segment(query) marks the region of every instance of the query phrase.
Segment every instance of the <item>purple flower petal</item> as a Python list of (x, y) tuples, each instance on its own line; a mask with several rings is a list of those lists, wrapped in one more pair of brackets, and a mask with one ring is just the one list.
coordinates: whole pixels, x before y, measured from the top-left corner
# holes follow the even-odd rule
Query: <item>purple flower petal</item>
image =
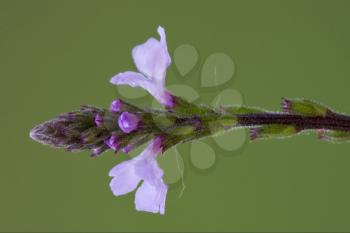
[(135, 114), (127, 112), (123, 112), (119, 117), (118, 120), (118, 124), (121, 130), (126, 133), (129, 133), (137, 129), (139, 125), (140, 121), (140, 118)]
[(168, 55), (169, 65), (171, 64), (171, 59), (168, 52), (167, 45), (166, 36), (164, 28), (160, 26), (158, 26), (157, 31), (160, 36), (160, 42), (164, 49)]
[(148, 91), (153, 96), (162, 104), (167, 107), (174, 107), (174, 102), (170, 93), (166, 90), (165, 86), (166, 70), (171, 63), (171, 59), (168, 52), (165, 33), (164, 29), (162, 27), (158, 27), (158, 32), (160, 36), (160, 41), (153, 38), (148, 39), (145, 43), (137, 46), (132, 49), (132, 56), (136, 66), (140, 73), (128, 71), (123, 73), (120, 73), (111, 78), (110, 82), (117, 85), (129, 85), (133, 87), (141, 87)]
[(132, 87), (140, 87), (144, 89), (157, 99), (159, 100), (160, 94), (162, 94), (164, 90), (164, 87), (159, 85), (151, 80), (145, 77), (143, 74), (135, 72), (129, 71), (125, 71), (127, 72), (120, 73), (112, 77), (110, 81), (112, 84), (119, 85), (128, 85)]
[(110, 176), (114, 177), (110, 183), (110, 187), (114, 195), (117, 196), (123, 195), (128, 193), (132, 191), (136, 188), (138, 184), (141, 180), (141, 177), (137, 176), (135, 170), (135, 162), (137, 161), (131, 160), (120, 163), (116, 166), (110, 171), (109, 176)]
[(162, 138), (156, 137), (140, 155), (130, 160), (124, 162), (116, 166), (110, 171), (109, 176), (112, 176), (113, 178), (110, 184), (113, 194), (117, 196), (125, 194), (134, 190), (142, 179), (144, 181), (136, 193), (135, 200), (135, 206), (138, 211), (146, 211), (148, 212), (164, 214), (165, 210), (165, 203), (167, 191), (167, 186), (162, 179), (163, 173), (162, 169), (158, 165), (156, 158), (160, 152), (162, 147)]
[(156, 99), (163, 105), (167, 107), (173, 107), (175, 103), (173, 98), (170, 92), (165, 89), (164, 86), (150, 80), (140, 73), (129, 71), (121, 73), (120, 73), (111, 78), (110, 82), (116, 85), (128, 85), (132, 87), (141, 87), (147, 91)]
[(158, 32), (160, 36), (160, 41), (153, 38), (148, 39), (145, 43), (137, 46), (133, 48), (132, 52), (132, 56), (134, 60), (136, 66), (138, 70), (148, 78), (155, 82), (160, 83), (164, 85), (166, 72), (167, 67), (171, 64), (171, 59), (168, 53), (165, 34), (163, 27), (158, 27)]
[(146, 181), (144, 181), (141, 186), (140, 186), (136, 192), (135, 197), (135, 205), (137, 210), (139, 211), (143, 211), (155, 213), (159, 213), (163, 215), (165, 212), (165, 205), (167, 190), (167, 186), (163, 183), (158, 186), (155, 186), (150, 183)]

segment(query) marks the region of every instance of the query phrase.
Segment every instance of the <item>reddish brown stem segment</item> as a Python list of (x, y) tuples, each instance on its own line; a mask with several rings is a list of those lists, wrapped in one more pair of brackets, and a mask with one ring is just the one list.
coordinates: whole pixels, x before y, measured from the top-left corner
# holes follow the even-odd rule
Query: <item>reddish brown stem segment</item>
[(325, 116), (306, 116), (293, 114), (281, 113), (255, 113), (251, 114), (241, 114), (237, 115), (238, 123), (239, 126), (247, 126), (249, 127), (266, 125), (275, 124), (292, 125), (296, 127), (299, 131), (303, 130), (312, 129), (326, 129), (333, 130), (346, 131), (350, 132), (350, 117), (344, 115), (338, 114), (328, 114)]

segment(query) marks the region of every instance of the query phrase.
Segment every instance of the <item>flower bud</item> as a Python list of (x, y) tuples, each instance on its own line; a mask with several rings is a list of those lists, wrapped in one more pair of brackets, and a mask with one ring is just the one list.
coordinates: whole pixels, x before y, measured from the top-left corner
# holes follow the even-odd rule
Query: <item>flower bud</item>
[(126, 101), (119, 99), (113, 100), (109, 108), (109, 111), (113, 113), (126, 112), (142, 112), (142, 109), (139, 108), (133, 105), (126, 102)]
[(103, 116), (99, 113), (98, 112), (95, 116), (95, 123), (97, 127), (100, 127), (103, 123)]
[(118, 138), (114, 133), (112, 136), (104, 141), (107, 146), (115, 151), (119, 150), (118, 149)]
[(296, 114), (308, 116), (325, 116), (330, 110), (326, 107), (322, 105), (309, 100), (301, 99), (290, 99), (282, 98), (282, 103), (281, 103), (283, 111), (292, 114)]
[(103, 144), (100, 145), (95, 147), (91, 149), (91, 157), (95, 157), (100, 155), (104, 152), (110, 148), (107, 145)]
[(81, 133), (80, 137), (81, 139), (81, 143), (84, 144), (91, 144), (102, 141), (104, 137), (105, 137), (100, 129), (96, 128), (89, 128)]
[(130, 141), (128, 141), (127, 145), (122, 148), (121, 151), (125, 153), (129, 153), (129, 152), (145, 143), (150, 140), (151, 140), (152, 136), (151, 134), (144, 134), (146, 135), (141, 135), (133, 137)]
[(251, 140), (266, 138), (282, 138), (289, 137), (295, 135), (299, 132), (294, 126), (290, 125), (271, 124), (273, 125), (269, 125), (253, 128), (250, 129), (249, 134)]
[(317, 131), (317, 135), (319, 139), (331, 142), (350, 142), (350, 132), (346, 131), (328, 130), (327, 130), (322, 129)]
[(112, 102), (109, 108), (109, 111), (115, 113), (120, 112), (123, 105), (122, 101), (119, 99), (113, 101)]
[(123, 112), (119, 117), (118, 120), (118, 124), (121, 130), (126, 133), (129, 133), (137, 129), (140, 123), (140, 119), (138, 115), (131, 113), (127, 112)]

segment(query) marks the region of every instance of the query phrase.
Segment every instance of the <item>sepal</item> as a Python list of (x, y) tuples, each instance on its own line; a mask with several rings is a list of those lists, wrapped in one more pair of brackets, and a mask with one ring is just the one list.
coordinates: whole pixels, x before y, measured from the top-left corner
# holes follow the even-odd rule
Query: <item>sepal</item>
[(289, 125), (271, 124), (273, 125), (269, 125), (253, 128), (251, 128), (249, 134), (251, 140), (267, 138), (271, 139), (272, 138), (283, 138), (293, 136), (297, 134), (299, 131), (293, 126)]
[(344, 142), (350, 142), (350, 132), (346, 131), (328, 130), (327, 130), (322, 129), (317, 131), (317, 135), (319, 139), (326, 141), (339, 143)]
[(172, 96), (173, 98), (174, 106), (170, 108), (168, 108), (168, 111), (181, 113), (184, 114), (204, 114), (215, 113), (215, 112), (211, 107), (204, 105), (199, 105), (191, 103), (187, 101), (180, 97), (176, 96)]
[(320, 116), (324, 117), (330, 111), (327, 107), (313, 101), (308, 100), (304, 99), (292, 99), (282, 98), (282, 103), (281, 103), (283, 111), (287, 113), (294, 114), (296, 114), (308, 116)]

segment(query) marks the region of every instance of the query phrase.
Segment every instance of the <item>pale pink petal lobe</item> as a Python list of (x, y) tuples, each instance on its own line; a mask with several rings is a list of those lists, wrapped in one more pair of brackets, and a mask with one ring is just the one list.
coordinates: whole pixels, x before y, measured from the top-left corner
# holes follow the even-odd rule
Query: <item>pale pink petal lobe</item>
[(136, 210), (141, 211), (164, 214), (165, 212), (165, 202), (167, 191), (167, 187), (163, 182), (160, 186), (155, 186), (150, 183), (146, 181), (144, 181), (141, 186), (137, 189), (135, 196), (135, 204)]
[(168, 53), (167, 48), (165, 48), (161, 42), (153, 38), (150, 38), (143, 44), (137, 46), (133, 48), (132, 52), (132, 56), (134, 60), (136, 66), (138, 70), (150, 79), (159, 83), (164, 84), (165, 80), (166, 70), (169, 65), (170, 65), (171, 61), (170, 57)]
[(114, 195), (117, 196), (123, 195), (135, 190), (138, 184), (141, 180), (141, 178), (140, 177), (136, 175), (135, 170), (134, 161), (130, 160), (119, 164), (113, 168), (111, 170), (109, 174), (109, 175), (113, 177), (113, 178), (110, 183), (110, 187)]

